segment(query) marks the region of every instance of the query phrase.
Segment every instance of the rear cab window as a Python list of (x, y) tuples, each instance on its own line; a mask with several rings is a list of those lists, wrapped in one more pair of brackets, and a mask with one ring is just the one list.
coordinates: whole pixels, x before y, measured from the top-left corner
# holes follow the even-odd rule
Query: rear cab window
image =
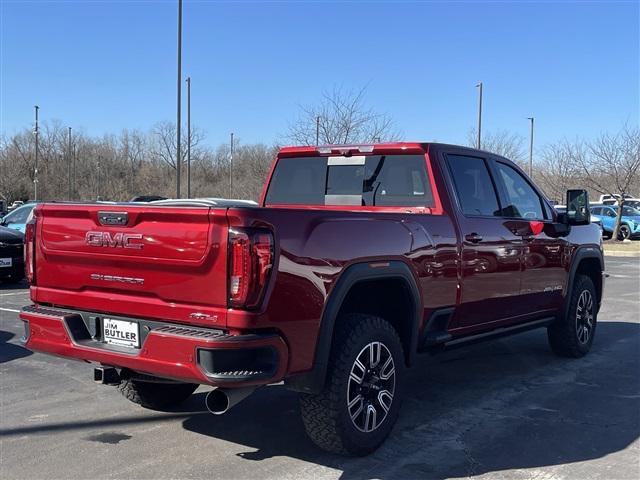
[(371, 207), (379, 206), (388, 207), (424, 207), (431, 208), (435, 206), (434, 198), (426, 167), (426, 158), (422, 155), (355, 155), (350, 157), (331, 156), (327, 157), (306, 157), (280, 158), (275, 167), (265, 198), (265, 205), (333, 205)]

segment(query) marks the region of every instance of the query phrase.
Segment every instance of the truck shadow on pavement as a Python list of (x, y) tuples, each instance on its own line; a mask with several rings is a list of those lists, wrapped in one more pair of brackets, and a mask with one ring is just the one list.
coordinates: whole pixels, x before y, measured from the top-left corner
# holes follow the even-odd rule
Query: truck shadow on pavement
[(538, 330), (503, 340), (431, 356), (421, 356), (409, 373), (407, 393), (398, 423), (384, 445), (372, 455), (362, 458), (344, 458), (319, 451), (306, 436), (300, 417), (297, 395), (279, 386), (263, 387), (223, 416), (201, 413), (206, 392), (194, 395), (182, 408), (195, 412), (183, 421), (184, 429), (246, 446), (246, 451), (236, 454), (243, 459), (257, 462), (272, 457), (286, 456), (341, 470), (343, 478), (436, 478), (469, 476), (490, 472), (563, 465), (595, 459), (623, 450), (640, 436), (640, 324), (620, 322), (598, 323), (598, 333), (591, 353), (583, 359), (565, 359), (554, 356), (547, 346), (545, 330)]
[(13, 333), (2, 330), (0, 330), (0, 364), (32, 355), (31, 351), (19, 345), (8, 342), (14, 337)]

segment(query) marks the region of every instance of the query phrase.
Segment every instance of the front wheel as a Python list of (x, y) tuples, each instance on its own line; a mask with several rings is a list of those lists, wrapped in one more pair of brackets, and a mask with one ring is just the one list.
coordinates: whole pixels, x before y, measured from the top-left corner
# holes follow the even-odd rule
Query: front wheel
[(619, 227), (618, 236), (618, 240), (624, 240), (629, 239), (631, 235), (631, 231), (628, 225), (624, 224)]
[(319, 447), (330, 452), (349, 455), (366, 455), (379, 447), (390, 433), (398, 417), (402, 398), (402, 382), (404, 378), (404, 356), (401, 342), (395, 329), (387, 322), (381, 318), (369, 315), (351, 314), (340, 318), (333, 344), (326, 382), (323, 390), (317, 395), (301, 394), (301, 411), (306, 432)]
[(597, 321), (597, 303), (596, 290), (592, 279), (585, 275), (578, 275), (575, 279), (569, 302), (569, 308), (566, 316), (558, 319), (547, 328), (548, 338), (552, 351), (560, 356), (578, 358), (584, 356), (590, 349), (594, 339)]

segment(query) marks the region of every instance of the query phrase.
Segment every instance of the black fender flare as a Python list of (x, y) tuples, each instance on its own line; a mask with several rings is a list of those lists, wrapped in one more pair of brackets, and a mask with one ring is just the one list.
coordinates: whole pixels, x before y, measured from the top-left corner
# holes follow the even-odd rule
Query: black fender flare
[(362, 281), (381, 279), (399, 279), (404, 281), (414, 304), (411, 331), (411, 336), (409, 340), (409, 351), (405, 352), (407, 362), (409, 366), (413, 361), (417, 352), (419, 330), (422, 318), (422, 302), (420, 292), (415, 277), (407, 264), (401, 261), (379, 261), (352, 264), (341, 274), (326, 300), (321, 320), (316, 343), (313, 367), (309, 372), (285, 378), (285, 384), (289, 389), (305, 393), (319, 393), (324, 387), (331, 349), (335, 324), (342, 304), (352, 287)]
[[(601, 274), (604, 272), (604, 260), (603, 255), (599, 247), (585, 245), (578, 248), (574, 254), (570, 267), (567, 279), (562, 314), (565, 319), (568, 314), (569, 305), (574, 282), (578, 267), (582, 260), (594, 258), (599, 261)], [(600, 293), (599, 291), (598, 306), (598, 310), (599, 310), (604, 287), (603, 283)]]

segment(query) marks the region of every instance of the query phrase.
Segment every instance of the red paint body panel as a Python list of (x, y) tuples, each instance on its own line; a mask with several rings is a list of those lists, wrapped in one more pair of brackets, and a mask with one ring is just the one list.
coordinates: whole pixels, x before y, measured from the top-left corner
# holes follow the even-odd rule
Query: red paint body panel
[[(30, 325), (30, 336), (25, 346), (32, 350), (75, 359), (128, 368), (139, 372), (187, 382), (217, 385), (216, 381), (207, 377), (196, 363), (196, 348), (220, 349), (247, 348), (263, 346), (271, 346), (276, 349), (281, 360), (278, 369), (268, 381), (273, 382), (281, 380), (286, 374), (288, 353), (286, 343), (279, 337), (267, 340), (247, 340), (240, 342), (227, 341), (221, 342), (209, 341), (205, 338), (196, 339), (177, 335), (151, 332), (137, 354), (127, 354), (84, 346), (74, 343), (62, 320), (54, 317), (22, 312), (20, 317)], [(251, 382), (244, 382), (244, 385), (251, 385)]]
[[(278, 368), (278, 378), (312, 370), (323, 314), (338, 280), (349, 266), (360, 263), (384, 264), (394, 260), (406, 264), (418, 287), (421, 311), (420, 336), (432, 312), (449, 307), (455, 310), (448, 328), (452, 336), (462, 336), (520, 322), (544, 315), (557, 315), (564, 302), (571, 263), (578, 245), (600, 248), (598, 227), (573, 228), (570, 234), (560, 238), (551, 234), (554, 218), (543, 222), (465, 217), (457, 205), (443, 154), (450, 150), (474, 151), (438, 144), (398, 143), (373, 146), (373, 154), (423, 154), (435, 201), (433, 208), (401, 207), (329, 207), (313, 205), (263, 205), (274, 167), (268, 175), (259, 207), (210, 208), (125, 205), (96, 205), (46, 204), (37, 207), (36, 264), (37, 285), (31, 287), (32, 300), (37, 304), (224, 329), (235, 335), (257, 332), (277, 333), (282, 340), (277, 350), (284, 356)], [(31, 323), (34, 334), (27, 346), (36, 350), (133, 369), (161, 376), (211, 384), (190, 360), (195, 344), (151, 333), (139, 356), (75, 346), (59, 323), (24, 313), (20, 316)], [(274, 233), (274, 265), (261, 307), (254, 311), (228, 308), (227, 236), (229, 228), (262, 228)], [(143, 249), (88, 245), (85, 240), (86, 231), (141, 233)], [(100, 226), (98, 212), (128, 212), (127, 226)], [(322, 155), (315, 147), (283, 147), (279, 157)], [(126, 279), (145, 279), (143, 284), (128, 284), (91, 278), (93, 273)], [(477, 245), (467, 242), (464, 236), (477, 230), (486, 239)], [(514, 228), (529, 227), (531, 236), (514, 235)]]

